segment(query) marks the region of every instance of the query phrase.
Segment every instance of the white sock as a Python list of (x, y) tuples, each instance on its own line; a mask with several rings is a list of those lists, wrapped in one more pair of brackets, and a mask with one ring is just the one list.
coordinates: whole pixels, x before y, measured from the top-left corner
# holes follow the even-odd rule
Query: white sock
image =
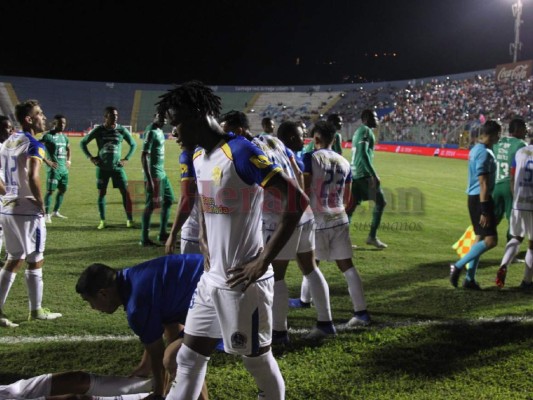
[(90, 384), (89, 389), (86, 394), (94, 396), (115, 396), (124, 394), (141, 393), (146, 393), (152, 391), (152, 382), (150, 378), (113, 376), (106, 376), (91, 374), (89, 374), (90, 380)]
[(13, 273), (4, 269), (0, 269), (0, 311), (4, 307), (8, 294), (11, 288), (16, 277), (16, 273)]
[(308, 283), (309, 289), (314, 302), (317, 313), (317, 321), (332, 321), (329, 292), (329, 287), (320, 269), (316, 268), (305, 277)]
[(358, 273), (355, 267), (351, 267), (346, 272), (345, 270), (344, 275), (348, 285), (348, 289), (353, 305), (354, 311), (359, 311), (366, 310), (367, 306), (365, 301), (363, 289), (362, 282)]
[(115, 396), (108, 397), (92, 396), (92, 400), (141, 400), (147, 397), (150, 393), (137, 393), (139, 394), (134, 394)]
[(272, 328), (277, 331), (286, 331), (287, 329), (288, 300), (289, 299), (288, 288), (285, 280), (280, 280), (274, 282), (274, 296), (272, 310), (273, 323)]
[(202, 355), (194, 351), (185, 345), (182, 345), (177, 356), (177, 363), (178, 365), (176, 377), (166, 398), (174, 400), (184, 400), (197, 399), (200, 395), (205, 378), (207, 368), (207, 364), (210, 358)]
[(244, 366), (254, 378), (259, 390), (261, 391), (260, 398), (267, 400), (281, 400), (285, 398), (285, 384), (277, 363), (271, 351), (256, 357), (249, 357), (243, 356)]
[(304, 275), (302, 281), (301, 285), (301, 289), (300, 300), (303, 302), (307, 303), (311, 303), (312, 299), (311, 293), (308, 280)]
[(525, 262), (524, 279), (523, 277), (524, 282), (529, 283), (531, 283), (533, 278), (533, 250), (529, 249), (528, 249), (526, 253)]
[(40, 309), (42, 301), (43, 293), (43, 289), (42, 268), (32, 270), (26, 269), (25, 273), (26, 283), (28, 289), (29, 307), (30, 311), (34, 311)]
[(518, 253), (521, 242), (517, 239), (516, 238), (512, 238), (506, 245), (504, 255), (500, 264), (501, 266), (505, 266), (508, 267), (509, 265)]

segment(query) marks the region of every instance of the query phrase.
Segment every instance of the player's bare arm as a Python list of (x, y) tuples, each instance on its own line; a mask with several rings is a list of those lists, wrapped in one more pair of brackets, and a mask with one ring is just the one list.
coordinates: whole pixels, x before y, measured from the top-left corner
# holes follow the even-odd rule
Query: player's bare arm
[(177, 239), (177, 235), (183, 226), (183, 225), (189, 217), (194, 204), (195, 199), (197, 195), (197, 187), (195, 179), (183, 179), (181, 182), (181, 194), (180, 201), (175, 219), (170, 232), (165, 247), (166, 254), (172, 254), (175, 250), (175, 244)]
[(35, 157), (31, 157), (29, 160), (28, 181), (30, 189), (35, 200), (36, 205), (39, 207), (43, 214), (45, 212), (44, 208), (44, 204), (43, 200), (40, 185), (41, 187), (40, 176), (41, 160)]
[(480, 201), (482, 209), (480, 220), (480, 225), (484, 228), (488, 226), (492, 222), (490, 214), (485, 213), (483, 209), (484, 205), (482, 204), (489, 204), (490, 196), (488, 178), (489, 180), (489, 175), (485, 174), (478, 177), (480, 188)]

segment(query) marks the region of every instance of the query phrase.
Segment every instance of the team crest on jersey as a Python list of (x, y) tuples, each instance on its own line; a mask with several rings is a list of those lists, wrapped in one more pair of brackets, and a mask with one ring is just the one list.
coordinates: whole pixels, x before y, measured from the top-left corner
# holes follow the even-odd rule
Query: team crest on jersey
[(188, 165), (186, 164), (181, 164), (181, 174), (184, 175), (188, 173)]
[(215, 185), (220, 185), (222, 177), (222, 171), (220, 167), (217, 166), (213, 168), (212, 173), (212, 179)]
[(45, 150), (42, 148), (38, 148), (38, 152), (40, 157), (44, 158), (45, 156)]
[(263, 169), (268, 167), (272, 165), (272, 162), (264, 155), (255, 155), (250, 158), (250, 161), (258, 168)]
[(231, 344), (232, 348), (237, 349), (243, 349), (245, 348), (247, 343), (247, 339), (246, 335), (242, 333), (237, 331), (232, 334), (231, 339)]

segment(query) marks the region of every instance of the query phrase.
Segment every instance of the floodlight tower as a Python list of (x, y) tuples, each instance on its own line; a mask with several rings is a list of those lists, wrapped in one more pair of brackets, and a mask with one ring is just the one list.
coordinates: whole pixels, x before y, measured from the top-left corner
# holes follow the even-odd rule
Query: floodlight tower
[(518, 54), (522, 47), (522, 43), (520, 41), (520, 25), (524, 22), (521, 20), (522, 12), (522, 0), (517, 0), (517, 2), (512, 5), (512, 12), (515, 19), (515, 42), (510, 44), (510, 53), (513, 57), (513, 62), (516, 63)]

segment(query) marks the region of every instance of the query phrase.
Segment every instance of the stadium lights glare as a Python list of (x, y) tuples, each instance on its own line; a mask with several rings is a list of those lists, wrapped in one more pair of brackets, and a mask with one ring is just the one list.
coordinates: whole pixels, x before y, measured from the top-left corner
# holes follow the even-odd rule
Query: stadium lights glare
[(518, 52), (521, 51), (522, 45), (520, 41), (520, 26), (523, 22), (521, 18), (522, 14), (522, 0), (517, 0), (517, 2), (512, 4), (512, 12), (515, 19), (515, 28), (514, 26), (515, 34), (515, 42), (510, 44), (510, 53), (513, 57), (513, 62), (516, 63), (518, 56)]

